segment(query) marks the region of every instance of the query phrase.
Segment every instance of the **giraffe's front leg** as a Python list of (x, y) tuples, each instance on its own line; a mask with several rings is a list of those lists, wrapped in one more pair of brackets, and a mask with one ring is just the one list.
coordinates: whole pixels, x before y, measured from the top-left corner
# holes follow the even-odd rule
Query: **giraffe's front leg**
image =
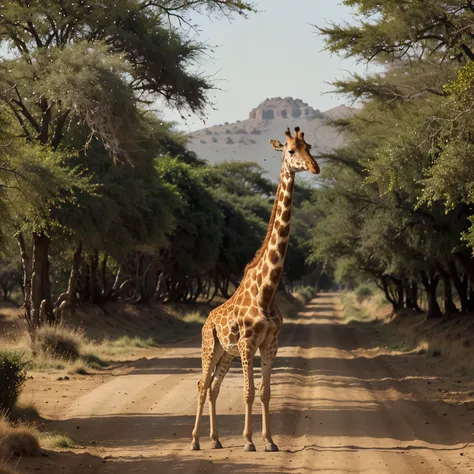
[(273, 452), (278, 451), (277, 445), (273, 442), (270, 425), (270, 417), (269, 406), (271, 395), (271, 384), (270, 384), (273, 359), (276, 352), (274, 347), (262, 346), (264, 347), (260, 347), (261, 361), (261, 370), (262, 378), (260, 390), (260, 397), (262, 405), (262, 435), (265, 446), (265, 451)]
[(244, 388), (243, 392), (244, 396), (244, 400), (246, 407), (245, 418), (245, 422), (243, 434), (246, 443), (243, 451), (256, 451), (255, 446), (252, 440), (252, 409), (255, 396), (254, 375), (253, 371), (254, 355), (254, 350), (245, 345), (240, 351), (242, 362), (244, 378)]

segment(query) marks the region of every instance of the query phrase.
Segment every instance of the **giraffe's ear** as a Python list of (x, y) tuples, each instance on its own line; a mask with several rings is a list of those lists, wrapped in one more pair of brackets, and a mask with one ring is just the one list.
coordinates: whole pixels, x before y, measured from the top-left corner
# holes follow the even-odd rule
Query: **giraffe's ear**
[(284, 147), (284, 146), (280, 141), (276, 140), (270, 140), (270, 143), (274, 150), (279, 151), (283, 151)]

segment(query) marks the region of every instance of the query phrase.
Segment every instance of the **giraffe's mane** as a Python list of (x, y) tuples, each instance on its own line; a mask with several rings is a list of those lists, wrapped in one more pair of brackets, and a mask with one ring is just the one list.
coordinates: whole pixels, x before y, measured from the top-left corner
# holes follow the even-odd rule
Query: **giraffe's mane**
[(244, 276), (248, 270), (253, 268), (256, 266), (264, 252), (264, 251), (267, 246), (270, 239), (276, 216), (278, 205), (281, 183), (279, 182), (277, 189), (273, 206), (272, 212), (269, 223), (266, 236), (261, 246), (257, 251), (254, 257), (250, 263), (245, 267)]

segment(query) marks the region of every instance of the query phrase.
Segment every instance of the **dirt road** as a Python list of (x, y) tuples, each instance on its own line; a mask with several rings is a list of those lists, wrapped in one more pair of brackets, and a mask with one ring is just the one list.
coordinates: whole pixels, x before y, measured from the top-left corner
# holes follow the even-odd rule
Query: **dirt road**
[[(156, 351), (156, 358), (135, 361), (126, 374), (110, 378), (87, 393), (77, 396), (56, 413), (48, 429), (67, 433), (85, 448), (66, 453), (55, 453), (41, 460), (21, 460), (19, 469), (26, 473), (41, 471), (51, 474), (105, 473), (234, 473), (325, 473), (354, 472), (377, 473), (440, 473), (472, 471), (474, 451), (471, 447), (474, 417), (470, 407), (448, 403), (440, 396), (451, 390), (456, 380), (427, 357), (384, 352), (376, 348), (377, 344), (365, 329), (344, 322), (338, 295), (324, 295), (315, 299), (297, 319), (287, 320), (281, 338), (281, 346), (273, 373), (272, 414), (274, 438), (282, 452), (265, 454), (260, 436), (260, 410), (258, 398), (255, 404), (254, 426), (256, 453), (243, 452), (242, 428), (243, 424), (242, 376), (239, 361), (235, 361), (223, 385), (218, 403), (218, 424), (224, 449), (211, 451), (209, 438), (202, 436), (200, 452), (189, 451), (196, 401), (196, 389), (200, 374), (200, 350), (195, 342)], [(207, 415), (203, 434), (209, 433)]]

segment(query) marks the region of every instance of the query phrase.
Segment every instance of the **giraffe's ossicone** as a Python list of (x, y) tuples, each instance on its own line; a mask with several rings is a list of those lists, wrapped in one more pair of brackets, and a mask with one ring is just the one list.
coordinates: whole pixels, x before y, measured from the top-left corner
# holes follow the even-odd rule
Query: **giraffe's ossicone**
[(199, 439), (200, 425), (204, 404), (209, 390), (210, 416), (210, 434), (213, 448), (221, 448), (216, 425), (216, 402), (221, 384), (230, 367), (233, 356), (240, 356), (244, 375), (244, 399), (246, 406), (244, 433), (245, 451), (255, 451), (252, 439), (251, 414), (255, 395), (253, 368), (255, 352), (259, 349), (261, 357), (261, 373), (262, 381), (259, 395), (262, 403), (262, 433), (265, 445), (265, 451), (279, 451), (273, 440), (269, 424), (270, 383), (272, 364), (278, 350), (278, 338), (282, 323), (282, 315), (275, 303), (275, 295), (281, 279), (289, 240), (292, 202), (294, 186), (295, 172), (308, 170), (315, 174), (319, 173), (320, 169), (310, 152), (311, 146), (305, 142), (303, 133), (297, 126), (294, 137), (289, 129), (285, 132), (286, 144), (270, 139), (271, 146), (284, 154), (280, 177), (266, 238), (254, 258), (247, 266), (241, 283), (229, 300), (211, 312), (202, 330), (202, 377), (198, 385), (198, 399), (196, 420), (193, 432), (192, 450), (200, 450)]

